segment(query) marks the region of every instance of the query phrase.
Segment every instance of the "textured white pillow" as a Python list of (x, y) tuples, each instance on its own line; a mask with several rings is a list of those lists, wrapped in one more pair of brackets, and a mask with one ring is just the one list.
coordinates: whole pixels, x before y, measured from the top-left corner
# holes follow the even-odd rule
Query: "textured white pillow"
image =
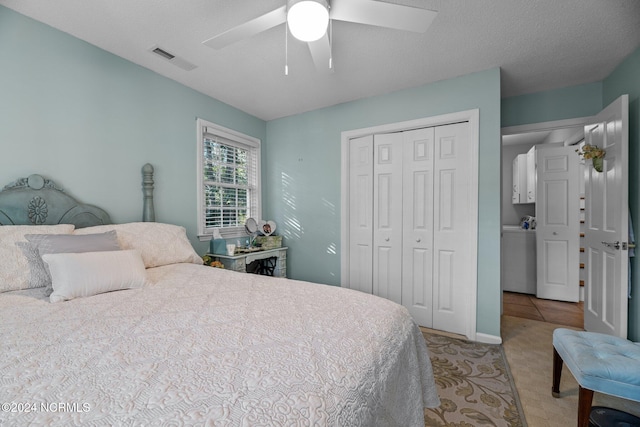
[(16, 226), (12, 225), (0, 226), (0, 292), (10, 291), (30, 288), (30, 270), (27, 259), (22, 250), (16, 243), (21, 242), (28, 243), (24, 236), (27, 234), (71, 234), (74, 228), (73, 224), (60, 224), (58, 225), (22, 225)]
[(179, 263), (189, 263), (202, 264), (202, 258), (196, 253), (188, 239), (184, 227), (170, 224), (150, 222), (136, 222), (131, 223), (95, 226), (75, 230), (74, 234), (88, 234), (101, 233), (116, 230), (119, 245), (123, 249), (136, 249), (140, 251), (146, 268)]
[(140, 253), (136, 250), (122, 250), (118, 251), (71, 253), (45, 254), (42, 258), (49, 268), (52, 277), (53, 293), (49, 296), (52, 303), (112, 291), (142, 287), (146, 279), (145, 268)]

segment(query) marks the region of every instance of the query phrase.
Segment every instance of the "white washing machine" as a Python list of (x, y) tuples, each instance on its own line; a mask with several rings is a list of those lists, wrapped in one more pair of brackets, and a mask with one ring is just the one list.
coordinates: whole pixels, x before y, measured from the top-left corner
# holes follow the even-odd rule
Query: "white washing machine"
[(518, 226), (507, 226), (503, 226), (502, 235), (502, 290), (507, 291), (536, 295), (537, 277), (536, 248), (536, 241), (535, 230), (524, 230)]

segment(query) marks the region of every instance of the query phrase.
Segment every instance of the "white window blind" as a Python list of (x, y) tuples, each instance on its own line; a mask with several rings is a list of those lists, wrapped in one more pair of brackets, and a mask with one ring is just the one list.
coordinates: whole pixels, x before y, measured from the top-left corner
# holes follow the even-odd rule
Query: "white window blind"
[(260, 218), (260, 186), (259, 171), (260, 145), (258, 140), (198, 119), (199, 140), (199, 234), (201, 238), (209, 238), (217, 228), (223, 237), (236, 237), (245, 235), (244, 224), (249, 217)]

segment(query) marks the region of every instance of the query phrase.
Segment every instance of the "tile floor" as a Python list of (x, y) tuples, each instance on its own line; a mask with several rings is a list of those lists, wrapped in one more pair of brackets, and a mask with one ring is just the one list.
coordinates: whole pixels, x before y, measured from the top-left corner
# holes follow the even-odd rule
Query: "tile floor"
[(539, 299), (532, 295), (509, 292), (503, 292), (503, 314), (505, 315), (535, 320), (583, 329), (583, 302), (575, 303)]

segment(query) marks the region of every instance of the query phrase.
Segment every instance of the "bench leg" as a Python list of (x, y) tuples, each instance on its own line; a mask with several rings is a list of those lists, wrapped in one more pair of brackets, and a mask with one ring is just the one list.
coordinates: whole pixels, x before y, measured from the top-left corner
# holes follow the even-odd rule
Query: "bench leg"
[(556, 398), (560, 398), (560, 393), (559, 388), (561, 376), (563, 365), (563, 361), (554, 346), (553, 353), (553, 373), (552, 392), (552, 396)]
[(578, 415), (578, 427), (588, 427), (589, 423), (589, 419), (592, 406), (592, 402), (594, 391), (579, 386), (579, 392)]

